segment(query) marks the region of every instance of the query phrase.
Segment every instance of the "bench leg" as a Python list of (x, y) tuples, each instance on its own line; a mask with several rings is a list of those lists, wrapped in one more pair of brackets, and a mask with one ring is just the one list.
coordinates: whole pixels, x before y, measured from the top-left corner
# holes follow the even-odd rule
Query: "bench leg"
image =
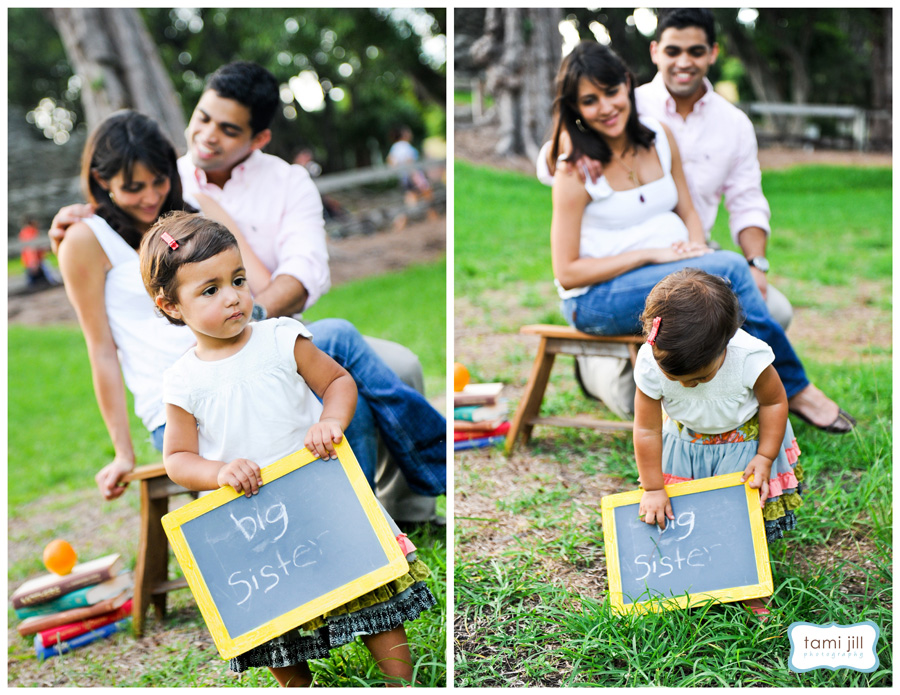
[(162, 518), (168, 511), (168, 497), (154, 498), (151, 487), (153, 481), (143, 480), (141, 484), (141, 522), (140, 538), (135, 573), (135, 584), (133, 606), (133, 631), (138, 636), (142, 635), (145, 614), (151, 602), (155, 606), (158, 618), (164, 617), (166, 609), (166, 594), (152, 595), (152, 589), (168, 579), (168, 541), (161, 523)]
[(528, 421), (538, 415), (555, 357), (555, 353), (547, 352), (547, 339), (542, 337), (539, 345), (538, 352), (525, 391), (517, 409), (506, 440), (506, 453), (511, 454), (518, 436), (521, 432), (526, 445), (530, 439), (533, 427)]

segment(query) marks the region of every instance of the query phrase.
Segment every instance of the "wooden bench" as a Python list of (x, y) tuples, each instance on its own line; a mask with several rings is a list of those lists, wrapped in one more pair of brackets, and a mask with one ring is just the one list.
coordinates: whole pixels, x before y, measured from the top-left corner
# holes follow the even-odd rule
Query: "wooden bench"
[(601, 420), (585, 416), (567, 417), (541, 417), (539, 412), (556, 354), (563, 354), (576, 356), (609, 355), (610, 345), (626, 345), (633, 365), (643, 338), (638, 335), (616, 336), (597, 336), (586, 334), (567, 326), (536, 324), (521, 327), (520, 333), (541, 336), (538, 350), (525, 391), (519, 404), (507, 435), (506, 448), (507, 455), (513, 451), (517, 438), (521, 434), (525, 443), (529, 441), (535, 424), (562, 427), (587, 427), (607, 432), (632, 430), (632, 422)]
[(135, 635), (142, 636), (145, 615), (150, 603), (154, 605), (158, 617), (162, 618), (166, 612), (166, 596), (169, 591), (187, 587), (186, 579), (169, 580), (168, 572), (169, 544), (160, 520), (169, 510), (169, 497), (179, 494), (196, 494), (173, 482), (167, 475), (162, 462), (137, 467), (122, 479), (126, 482), (139, 481), (141, 509), (139, 545), (135, 570), (135, 582), (133, 604), (133, 628)]

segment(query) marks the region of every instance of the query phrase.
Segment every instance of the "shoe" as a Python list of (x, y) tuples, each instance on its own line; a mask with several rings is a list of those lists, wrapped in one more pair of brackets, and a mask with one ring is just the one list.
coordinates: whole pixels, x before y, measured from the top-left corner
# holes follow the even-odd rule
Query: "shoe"
[(838, 434), (845, 434), (851, 432), (857, 423), (856, 420), (842, 409), (839, 409), (839, 413), (834, 422), (826, 426), (821, 426), (816, 424), (799, 412), (792, 410), (789, 413), (795, 415), (803, 421), (827, 433)]

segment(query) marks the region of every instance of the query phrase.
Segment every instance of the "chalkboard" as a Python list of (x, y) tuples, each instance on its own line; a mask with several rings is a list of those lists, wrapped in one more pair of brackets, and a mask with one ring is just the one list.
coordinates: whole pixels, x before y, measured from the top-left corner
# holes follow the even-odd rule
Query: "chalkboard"
[(258, 494), (248, 498), (228, 487), (222, 488), (163, 517), (163, 526), (221, 656), (225, 659), (240, 654), (404, 574), (409, 568), (386, 519), (345, 439), (336, 448), (339, 460), (320, 460), (304, 449), (261, 469), (263, 482)]
[(603, 497), (601, 504), (611, 603), (618, 612), (682, 608), (701, 604), (713, 600), (727, 602), (771, 595), (773, 588), (763, 519), (759, 503), (758, 491), (741, 482), (741, 472), (665, 486), (676, 518), (667, 522), (664, 531), (639, 519), (639, 504), (642, 492), (636, 491)]

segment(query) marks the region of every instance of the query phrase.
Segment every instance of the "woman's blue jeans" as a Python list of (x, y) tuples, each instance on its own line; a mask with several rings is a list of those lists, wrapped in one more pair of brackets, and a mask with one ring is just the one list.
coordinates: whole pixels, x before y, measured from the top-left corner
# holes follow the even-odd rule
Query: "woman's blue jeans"
[(784, 385), (788, 399), (809, 385), (804, 369), (782, 328), (771, 316), (749, 270), (749, 265), (744, 257), (731, 251), (717, 251), (706, 256), (671, 263), (644, 266), (592, 287), (583, 295), (562, 300), (561, 308), (566, 321), (580, 331), (598, 335), (620, 335), (641, 333), (640, 317), (647, 297), (653, 287), (665, 276), (686, 267), (697, 268), (729, 280), (739, 299), (745, 315), (744, 330), (767, 343), (775, 354), (774, 366)]
[[(376, 432), (380, 432), (387, 449), (394, 458), (411, 490), (421, 495), (434, 496), (446, 493), (446, 420), (419, 392), (405, 384), (377, 355), (354, 326), (343, 319), (323, 319), (307, 325), (316, 346), (334, 359), (350, 373), (357, 385), (359, 395), (355, 414), (345, 434), (370, 485), (374, 491), (377, 460), (377, 441)], [(151, 433), (151, 440), (156, 448), (162, 451), (164, 425)]]

